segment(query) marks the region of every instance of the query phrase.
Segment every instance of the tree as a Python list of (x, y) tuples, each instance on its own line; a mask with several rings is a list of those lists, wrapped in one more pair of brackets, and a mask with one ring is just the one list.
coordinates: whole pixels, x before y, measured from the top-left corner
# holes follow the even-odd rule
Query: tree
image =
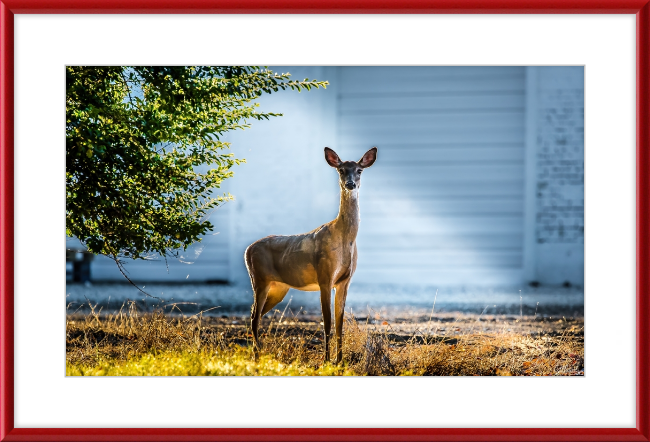
[[(244, 161), (228, 152), (229, 143), (220, 140), (227, 131), (249, 127), (248, 120), (268, 119), (282, 114), (256, 111), (255, 99), (262, 95), (288, 89), (297, 90), (326, 87), (327, 82), (311, 80), (290, 81), (290, 74), (277, 74), (266, 68), (254, 67), (95, 67), (71, 66), (66, 68), (66, 235), (77, 237), (91, 252), (110, 256), (120, 265), (119, 257), (138, 259), (154, 254), (177, 256), (178, 250), (185, 249), (214, 227), (206, 218), (210, 211), (233, 196), (226, 194), (213, 196), (213, 190), (219, 188), (222, 181), (232, 176), (231, 167)], [(201, 174), (196, 168), (204, 163), (214, 167)]]

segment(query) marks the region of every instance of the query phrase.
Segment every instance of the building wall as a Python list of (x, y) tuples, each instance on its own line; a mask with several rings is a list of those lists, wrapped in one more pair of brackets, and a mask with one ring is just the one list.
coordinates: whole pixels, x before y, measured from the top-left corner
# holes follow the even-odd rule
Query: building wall
[(537, 118), (536, 217), (535, 234), (537, 245), (537, 280), (543, 283), (557, 284), (567, 282), (582, 286), (584, 278), (584, 67), (537, 67)]
[[(195, 282), (226, 279), (232, 283), (249, 284), (242, 253), (253, 241), (271, 234), (292, 234), (306, 232), (333, 219), (337, 215), (339, 194), (336, 171), (325, 164), (322, 147), (334, 147), (344, 160), (357, 159), (374, 143), (380, 148), (379, 161), (365, 176), (361, 197), (363, 235), (359, 239), (367, 264), (373, 262), (367, 254), (381, 249), (380, 238), (368, 236), (377, 229), (391, 229), (401, 222), (416, 233), (416, 221), (428, 219), (421, 227), (444, 223), (448, 230), (436, 230), (428, 243), (415, 241), (421, 250), (403, 250), (399, 261), (409, 277), (400, 278), (379, 269), (377, 264), (363, 270), (361, 263), (356, 280), (366, 275), (369, 282), (459, 284), (518, 284), (533, 281), (550, 284), (570, 283), (582, 286), (584, 259), (584, 180), (583, 149), (584, 76), (582, 67), (528, 67), (526, 72), (535, 72), (534, 81), (506, 75), (502, 89), (511, 95), (500, 106), (518, 111), (521, 123), (499, 122), (523, 140), (522, 124), (526, 126), (525, 152), (517, 153), (516, 146), (498, 145), (499, 139), (491, 140), (496, 155), (480, 146), (463, 145), (463, 152), (435, 146), (454, 134), (476, 138), (462, 143), (481, 143), (498, 132), (490, 117), (475, 112), (464, 113), (473, 102), (472, 93), (486, 78), (474, 79), (466, 94), (459, 90), (460, 101), (449, 104), (452, 113), (431, 111), (430, 122), (392, 114), (409, 105), (408, 96), (416, 97), (417, 113), (453, 99), (447, 92), (434, 99), (393, 90), (397, 105), (380, 109), (383, 98), (366, 97), (378, 103), (363, 112), (392, 113), (374, 130), (375, 116), (356, 115), (361, 108), (348, 108), (358, 100), (340, 84), (348, 76), (338, 67), (276, 67), (276, 71), (289, 71), (294, 79), (330, 80), (327, 90), (283, 91), (260, 98), (260, 110), (285, 114), (269, 121), (253, 121), (250, 129), (231, 132), (226, 140), (232, 142), (232, 153), (248, 162), (234, 168), (235, 176), (224, 183), (223, 191), (232, 193), (236, 199), (217, 209), (213, 218), (214, 232), (202, 245), (194, 246), (183, 262), (130, 263), (127, 267), (133, 279)], [(508, 168), (521, 168), (525, 157), (525, 183), (507, 185), (502, 190), (508, 201), (477, 201), (454, 199), (453, 195), (463, 190), (462, 178), (480, 180), (487, 171), (491, 180), (508, 180)], [(494, 267), (493, 254), (522, 254), (523, 235), (531, 238), (524, 247), (527, 258), (497, 272), (484, 265), (483, 275), (459, 260), (456, 272), (442, 268), (454, 259), (476, 259), (482, 253)], [(450, 199), (444, 204), (414, 205), (411, 219), (400, 215), (412, 196), (425, 192)], [(93, 279), (123, 280), (111, 261), (100, 257), (93, 262)], [(419, 270), (404, 260), (412, 255), (431, 261)], [(490, 216), (476, 224), (483, 236), (469, 235), (468, 224), (480, 216)], [(405, 176), (390, 173), (390, 163), (410, 160), (409, 167), (395, 169)], [(396, 181), (419, 184), (403, 188), (399, 196), (391, 195)], [(501, 205), (512, 227), (496, 219), (494, 213)], [(416, 130), (428, 132), (415, 142), (409, 136)], [(472, 257), (457, 245), (483, 251)], [(449, 257), (428, 255), (442, 252), (441, 245), (448, 245)], [(512, 151), (514, 158), (495, 157), (502, 150)], [(366, 128), (359, 141), (354, 137), (367, 118)], [(381, 150), (391, 136), (394, 149)], [(452, 83), (469, 74), (453, 73)], [(488, 102), (476, 101), (477, 108), (488, 108)], [(435, 165), (417, 174), (427, 161)], [(486, 247), (501, 247), (504, 251), (485, 251)], [(378, 131), (386, 138), (369, 140)], [(477, 98), (487, 100), (495, 94), (491, 92)], [(490, 165), (496, 160), (510, 162), (505, 165)], [(398, 237), (395, 242), (413, 247)], [(466, 217), (459, 222), (453, 217), (459, 214)], [(442, 263), (436, 274), (433, 270), (437, 262)], [(391, 87), (395, 88), (400, 79), (394, 78)], [(479, 165), (480, 173), (469, 173)], [(519, 89), (510, 83), (521, 82)], [(473, 237), (478, 242), (467, 245)]]
[[(246, 159), (246, 164), (236, 168), (234, 177), (228, 181), (228, 189), (236, 198), (223, 209), (230, 211), (231, 216), (230, 281), (248, 284), (248, 275), (244, 264), (243, 253), (247, 246), (258, 239), (273, 234), (283, 235), (307, 232), (336, 217), (338, 210), (338, 187), (336, 181), (337, 173), (325, 163), (323, 152), (325, 146), (335, 146), (334, 111), (336, 92), (333, 87), (326, 90), (296, 91), (283, 91), (262, 97), (259, 101), (261, 110), (284, 114), (266, 121), (253, 121), (251, 129), (231, 132), (227, 140), (232, 143), (232, 149), (237, 157)], [(319, 67), (274, 67), (275, 71), (290, 72), (293, 79), (308, 79), (329, 80), (335, 73), (335, 68)]]
[(511, 285), (521, 283), (523, 262), (525, 118), (525, 67), (511, 66), (452, 67), (448, 66), (364, 67), (340, 67), (338, 103), (338, 147), (344, 152), (359, 156), (373, 144), (379, 147), (378, 162), (364, 175), (361, 193), (361, 227), (357, 239), (360, 257), (355, 278), (358, 282), (407, 283), (439, 285)]

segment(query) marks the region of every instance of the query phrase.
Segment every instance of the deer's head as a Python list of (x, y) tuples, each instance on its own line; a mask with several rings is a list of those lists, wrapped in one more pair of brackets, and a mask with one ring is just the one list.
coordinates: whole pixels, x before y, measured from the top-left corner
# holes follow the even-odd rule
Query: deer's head
[(341, 189), (351, 191), (359, 188), (360, 186), (361, 174), (365, 168), (371, 167), (377, 157), (377, 148), (375, 147), (368, 150), (358, 162), (352, 161), (341, 161), (338, 155), (332, 149), (325, 147), (324, 151), (326, 160), (329, 165), (337, 170), (339, 174), (339, 182)]

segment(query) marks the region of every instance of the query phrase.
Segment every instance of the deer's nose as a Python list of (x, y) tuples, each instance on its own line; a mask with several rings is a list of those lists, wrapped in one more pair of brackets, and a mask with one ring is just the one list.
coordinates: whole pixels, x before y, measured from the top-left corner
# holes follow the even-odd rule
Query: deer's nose
[(356, 185), (355, 183), (351, 181), (347, 181), (345, 185), (347, 189), (352, 190), (356, 187)]

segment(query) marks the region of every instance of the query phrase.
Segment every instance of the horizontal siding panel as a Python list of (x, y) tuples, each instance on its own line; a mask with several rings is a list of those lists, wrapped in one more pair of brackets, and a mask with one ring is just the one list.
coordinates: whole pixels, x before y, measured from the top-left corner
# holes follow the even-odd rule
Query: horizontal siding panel
[(470, 217), (452, 216), (441, 218), (423, 216), (398, 217), (384, 217), (373, 221), (370, 217), (361, 219), (363, 234), (359, 233), (359, 241), (363, 241), (364, 235), (388, 235), (398, 232), (405, 234), (495, 234), (521, 234), (523, 230), (523, 216), (502, 216), (498, 217), (474, 216)]
[(388, 164), (398, 166), (406, 166), (410, 163), (416, 162), (420, 163), (424, 161), (438, 163), (445, 163), (465, 161), (479, 161), (483, 162), (488, 161), (496, 162), (501, 161), (513, 161), (520, 162), (524, 161), (524, 151), (523, 146), (509, 147), (466, 147), (462, 146), (450, 147), (439, 147), (422, 145), (415, 147), (389, 147), (383, 146), (378, 152), (378, 156), (384, 164)]
[(405, 200), (414, 199), (419, 200), (427, 198), (452, 197), (460, 197), (475, 198), (487, 196), (492, 197), (523, 197), (523, 179), (519, 180), (511, 180), (487, 183), (478, 181), (474, 182), (469, 182), (461, 180), (445, 180), (435, 186), (431, 186), (419, 187), (415, 186), (409, 189), (407, 195), (402, 188), (395, 186), (388, 186), (383, 183), (383, 180), (376, 180), (377, 184), (381, 183), (381, 187), (375, 186), (366, 178), (361, 188), (361, 202), (362, 208), (365, 200), (376, 198), (388, 203), (395, 200)]
[(440, 215), (458, 214), (469, 215), (508, 213), (523, 213), (523, 199), (519, 198), (507, 199), (486, 199), (479, 200), (475, 199), (455, 200), (428, 199), (420, 203), (414, 203), (408, 200), (399, 200), (390, 202), (373, 199), (367, 202), (363, 201), (360, 203), (362, 216), (382, 216), (400, 217), (409, 216), (413, 214), (433, 216)]
[(375, 94), (379, 95), (395, 93), (415, 93), (419, 95), (429, 93), (464, 93), (521, 91), (525, 90), (525, 79), (523, 75), (480, 77), (467, 82), (467, 79), (451, 77), (437, 80), (423, 76), (419, 76), (405, 80), (387, 81), (382, 78), (369, 78), (364, 81), (355, 82), (347, 81), (339, 81), (339, 93), (342, 97), (347, 95), (354, 96), (361, 94)]
[(352, 115), (345, 118), (339, 123), (339, 129), (343, 134), (356, 130), (371, 131), (382, 129), (400, 130), (422, 128), (433, 129), (437, 128), (458, 129), (480, 129), (486, 127), (497, 129), (507, 129), (516, 128), (523, 131), (524, 111), (518, 112), (490, 113), (454, 114), (424, 115)]
[(432, 142), (443, 144), (447, 143), (462, 144), (490, 143), (494, 144), (501, 143), (524, 143), (524, 129), (518, 127), (504, 128), (484, 127), (478, 128), (452, 129), (445, 127), (429, 127), (425, 126), (408, 129), (397, 129), (393, 127), (385, 127), (372, 130), (364, 127), (351, 128), (347, 131), (339, 131), (339, 143), (342, 149), (349, 149), (348, 145), (355, 145), (362, 144), (369, 147), (375, 146), (381, 149), (382, 143), (391, 144), (422, 144)]
[(202, 242), (194, 245), (187, 251), (179, 253), (187, 258), (187, 260), (196, 262), (201, 261), (227, 261), (229, 252), (229, 238), (225, 232), (222, 232), (218, 234), (205, 237)]
[[(173, 268), (183, 268), (194, 265), (208, 266), (213, 265), (228, 265), (228, 260), (227, 256), (220, 256), (214, 259), (197, 259), (193, 260), (187, 256), (180, 259), (172, 257), (167, 259), (167, 263), (162, 259), (141, 261), (143, 260), (131, 261), (123, 260), (125, 269), (129, 272), (133, 269), (136, 269), (141, 267), (155, 269), (162, 268), (166, 273), (168, 265), (170, 270)], [(103, 257), (95, 257), (92, 263), (94, 268), (109, 268), (116, 267), (116, 264), (110, 259), (107, 260), (101, 259)]]
[(223, 247), (227, 247), (229, 243), (228, 235), (224, 232), (220, 232), (216, 234), (208, 235), (202, 239), (201, 243), (197, 243), (197, 245), (202, 246), (206, 246)]
[(400, 232), (393, 232), (383, 235), (364, 233), (364, 223), (358, 238), (361, 245), (359, 251), (365, 253), (369, 253), (378, 249), (399, 250), (424, 250), (428, 249), (441, 250), (495, 250), (499, 249), (522, 250), (523, 234), (504, 233), (500, 234), (467, 234), (463, 235), (457, 234), (434, 235), (430, 234), (407, 234)]
[[(445, 143), (434, 140), (428, 140), (427, 142), (419, 143), (405, 141), (396, 143), (381, 143), (382, 150), (394, 150), (409, 149), (425, 151), (431, 149), (466, 149), (464, 148), (480, 149), (488, 151), (493, 149), (504, 148), (515, 148), (524, 149), (524, 143), (520, 142), (506, 143), (502, 142), (494, 143), (486, 142), (464, 143)], [(352, 149), (356, 152), (362, 152), (374, 146), (365, 142), (360, 142), (356, 144), (347, 143), (346, 147)]]
[[(229, 277), (229, 267), (227, 261), (223, 262), (184, 264), (175, 260), (169, 262), (169, 273), (164, 261), (129, 263), (125, 266), (128, 277), (135, 281), (178, 282), (203, 282), (211, 280), (227, 280)], [(107, 258), (108, 263), (99, 257), (91, 263), (91, 277), (93, 281), (125, 281), (124, 277), (119, 271), (114, 263)]]
[[(226, 240), (210, 242), (205, 241), (193, 245), (185, 251), (182, 250), (178, 251), (179, 258), (171, 256), (167, 258), (167, 263), (170, 267), (178, 265), (183, 266), (188, 262), (209, 264), (212, 263), (227, 264), (229, 252), (227, 237)], [(165, 259), (161, 257), (156, 257), (151, 260), (123, 260), (127, 269), (134, 268), (140, 266), (155, 265), (155, 263), (161, 263), (165, 266)], [(116, 266), (112, 260), (97, 256), (93, 262), (100, 266)]]
[(516, 162), (512, 164), (504, 165), (465, 163), (460, 162), (440, 165), (434, 162), (416, 162), (408, 164), (384, 165), (368, 171), (368, 175), (374, 172), (373, 181), (380, 181), (383, 187), (400, 185), (402, 190), (407, 191), (403, 186), (413, 187), (426, 186), (452, 181), (482, 181), (486, 183), (492, 180), (510, 180), (523, 179), (523, 162)]
[(460, 269), (408, 268), (384, 268), (361, 265), (361, 260), (360, 265), (355, 273), (348, 296), (350, 300), (354, 295), (354, 283), (417, 284), (430, 284), (436, 286), (455, 286), (460, 284), (473, 285), (510, 285), (521, 281), (521, 269), (467, 268)]
[(522, 266), (522, 251), (442, 251), (424, 250), (402, 251), (390, 250), (386, 251), (374, 250), (365, 253), (359, 252), (360, 257), (363, 261), (363, 266), (370, 267), (375, 266), (401, 268), (426, 268), (430, 267), (441, 268), (460, 268), (467, 267), (498, 268), (502, 267), (515, 268)]
[(380, 66), (346, 66), (339, 69), (339, 83), (348, 83), (374, 81), (391, 82), (396, 80), (401, 81), (420, 78), (439, 81), (445, 79), (460, 79), (472, 81), (478, 78), (492, 77), (496, 78), (508, 76), (525, 76), (525, 67), (521, 66)]
[(525, 105), (525, 94), (518, 92), (508, 94), (476, 95), (442, 96), (417, 96), (413, 97), (393, 96), (376, 96), (358, 97), (340, 96), (340, 112), (342, 116), (359, 115), (403, 114), (424, 113), (443, 113), (448, 112), (459, 113), (484, 112), (488, 111), (499, 112), (524, 111)]

